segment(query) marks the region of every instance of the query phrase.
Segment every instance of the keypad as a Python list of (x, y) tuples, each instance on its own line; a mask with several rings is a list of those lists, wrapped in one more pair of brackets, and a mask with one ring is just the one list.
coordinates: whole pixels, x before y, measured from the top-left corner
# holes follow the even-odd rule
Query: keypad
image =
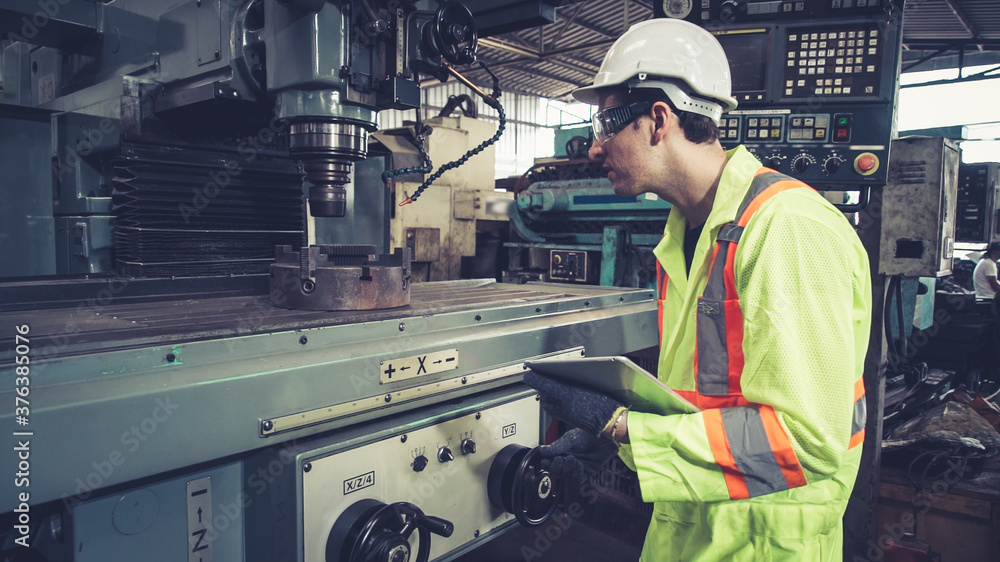
[(720, 141), (724, 143), (742, 142), (749, 143), (771, 143), (780, 142), (784, 139), (786, 116), (758, 115), (744, 115), (737, 117), (723, 117), (720, 122), (719, 133)]
[(738, 142), (740, 139), (740, 122), (740, 118), (736, 117), (728, 117), (724, 116), (720, 119), (719, 130), (719, 140), (724, 143), (728, 141), (733, 142)]
[(879, 29), (869, 25), (839, 26), (835, 29), (825, 28), (802, 28), (789, 32), (786, 65), (784, 76), (784, 96), (810, 98), (820, 96), (826, 97), (847, 96), (878, 96), (881, 39)]
[(826, 142), (829, 136), (830, 122), (830, 116), (827, 114), (798, 114), (789, 116), (788, 139), (789, 142)]

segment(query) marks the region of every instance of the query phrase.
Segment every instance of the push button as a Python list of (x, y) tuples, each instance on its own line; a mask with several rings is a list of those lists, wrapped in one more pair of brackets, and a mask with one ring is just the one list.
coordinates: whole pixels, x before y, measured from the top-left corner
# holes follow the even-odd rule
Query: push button
[(856, 172), (862, 175), (867, 176), (874, 174), (879, 169), (879, 159), (874, 153), (866, 152), (858, 155), (854, 161), (854, 167)]
[(833, 142), (841, 142), (843, 143), (850, 142), (851, 138), (851, 123), (852, 119), (850, 114), (834, 114), (834, 125), (832, 137)]

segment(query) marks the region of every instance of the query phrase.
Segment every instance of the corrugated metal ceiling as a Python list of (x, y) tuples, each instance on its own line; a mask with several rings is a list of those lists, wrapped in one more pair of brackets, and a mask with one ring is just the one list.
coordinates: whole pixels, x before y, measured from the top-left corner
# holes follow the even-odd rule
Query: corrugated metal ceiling
[[(569, 99), (569, 93), (576, 88), (590, 83), (608, 48), (631, 24), (651, 18), (653, 14), (652, 2), (642, 0), (584, 0), (565, 3), (556, 9), (556, 21), (548, 25), (480, 39), (480, 57), (496, 72), (504, 89), (554, 99)], [(925, 70), (977, 64), (1000, 64), (1000, 0), (907, 0), (904, 9), (904, 71)], [(488, 88), (490, 80), (484, 71), (467, 71), (470, 78)]]

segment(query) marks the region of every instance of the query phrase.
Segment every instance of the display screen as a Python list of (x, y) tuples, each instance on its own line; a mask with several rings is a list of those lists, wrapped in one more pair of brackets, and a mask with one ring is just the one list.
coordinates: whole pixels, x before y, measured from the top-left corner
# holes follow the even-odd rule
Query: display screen
[(738, 94), (744, 94), (752, 92), (761, 92), (766, 90), (766, 74), (769, 52), (770, 34), (766, 32), (749, 32), (747, 33), (730, 33), (718, 35), (717, 38), (725, 51), (730, 65), (732, 77), (732, 89), (734, 96), (739, 98)]

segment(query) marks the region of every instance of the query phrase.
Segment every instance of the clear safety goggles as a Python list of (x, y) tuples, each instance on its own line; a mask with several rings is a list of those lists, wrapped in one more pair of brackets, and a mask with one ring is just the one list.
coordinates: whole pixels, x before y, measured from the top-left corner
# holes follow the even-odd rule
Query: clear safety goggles
[(594, 137), (603, 144), (607, 142), (634, 120), (648, 111), (655, 102), (651, 101), (640, 101), (611, 107), (595, 113), (592, 118), (592, 125)]

